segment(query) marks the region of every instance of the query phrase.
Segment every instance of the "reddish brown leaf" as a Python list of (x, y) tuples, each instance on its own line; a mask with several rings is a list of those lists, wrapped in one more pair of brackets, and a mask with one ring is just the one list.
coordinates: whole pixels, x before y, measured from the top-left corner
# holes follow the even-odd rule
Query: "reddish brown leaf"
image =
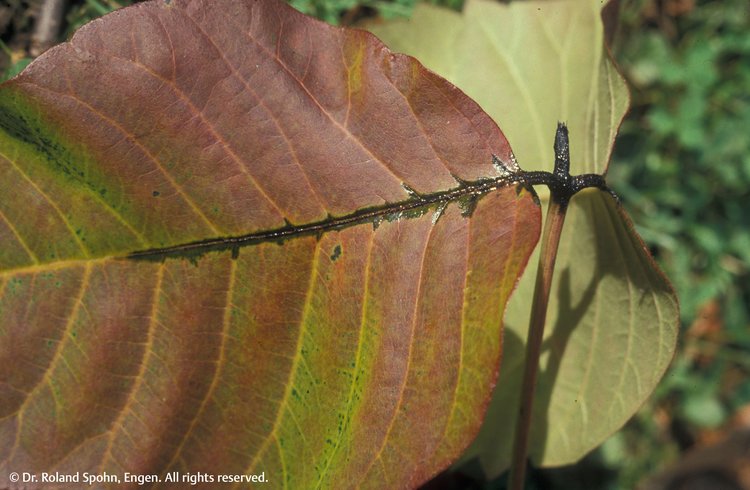
[[(497, 373), (503, 308), (539, 235), (539, 211), (528, 190), (509, 185), (492, 164), (491, 154), (514, 166), (509, 145), (493, 121), (463, 93), (407, 56), (393, 54), (368, 33), (331, 27), (305, 17), (279, 1), (177, 0), (141, 3), (84, 26), (70, 42), (50, 50), (0, 90), (0, 484), (7, 485), (9, 472), (109, 473), (124, 481), (125, 473), (155, 474), (167, 488), (169, 472), (207, 472), (213, 489), (221, 475), (264, 475), (274, 485), (294, 488), (403, 487), (421, 483), (454, 460), (476, 433)], [(137, 251), (153, 261), (125, 258)]]

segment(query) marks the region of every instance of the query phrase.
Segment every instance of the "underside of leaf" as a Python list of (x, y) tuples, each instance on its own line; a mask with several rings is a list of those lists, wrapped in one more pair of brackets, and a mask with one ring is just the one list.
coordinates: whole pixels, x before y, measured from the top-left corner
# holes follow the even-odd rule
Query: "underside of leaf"
[[(625, 423), (649, 396), (665, 372), (673, 356), (678, 332), (678, 303), (671, 285), (657, 267), (620, 206), (609, 195), (590, 189), (579, 194), (572, 200), (561, 239), (556, 273), (553, 284), (535, 401), (530, 452), (535, 465), (555, 466), (573, 463), (602, 442)], [(498, 383), (485, 424), (469, 454), (479, 455), (486, 474), (496, 475), (505, 470), (509, 462), (512, 432), (509, 424), (499, 422), (515, 416), (524, 358), (523, 352), (528, 326), (528, 305), (514, 297), (507, 310), (503, 364)], [(531, 294), (534, 287), (533, 277), (524, 275), (515, 294), (523, 297)]]

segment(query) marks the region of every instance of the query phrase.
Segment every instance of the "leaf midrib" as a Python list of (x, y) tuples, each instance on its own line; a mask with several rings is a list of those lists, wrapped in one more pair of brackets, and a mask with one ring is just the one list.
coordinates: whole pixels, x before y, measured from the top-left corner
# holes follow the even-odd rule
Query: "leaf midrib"
[(463, 214), (469, 217), (471, 213), (471, 203), (490, 192), (514, 184), (521, 185), (531, 191), (531, 186), (520, 183), (519, 175), (509, 175), (496, 178), (484, 179), (471, 182), (464, 182), (458, 187), (429, 194), (416, 195), (407, 200), (361, 209), (339, 217), (332, 217), (302, 225), (293, 225), (289, 223), (283, 227), (243, 235), (213, 238), (164, 247), (139, 250), (127, 254), (124, 258), (142, 260), (162, 260), (166, 258), (197, 258), (208, 252), (232, 250), (232, 254), (237, 254), (242, 247), (270, 242), (282, 242), (286, 240), (303, 236), (318, 235), (329, 231), (342, 229), (369, 222), (376, 226), (383, 220), (392, 220), (412, 217), (408, 215), (416, 212), (420, 216), (432, 208), (439, 209), (451, 203), (464, 203), (465, 207)]

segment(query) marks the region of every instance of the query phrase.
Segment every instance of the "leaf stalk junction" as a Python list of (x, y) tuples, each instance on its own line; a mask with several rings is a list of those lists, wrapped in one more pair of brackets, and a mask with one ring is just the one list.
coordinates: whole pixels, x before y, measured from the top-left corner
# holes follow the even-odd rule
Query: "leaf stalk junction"
[(555, 163), (553, 172), (535, 171), (522, 173), (523, 181), (530, 185), (544, 184), (550, 189), (550, 198), (541, 243), (541, 247), (531, 310), (518, 415), (515, 431), (508, 489), (513, 490), (522, 490), (524, 486), (534, 399), (540, 356), (548, 305), (557, 253), (568, 204), (573, 195), (586, 187), (595, 187), (610, 193), (618, 201), (617, 197), (606, 184), (604, 176), (597, 174), (570, 175), (570, 158), (568, 128), (564, 123), (558, 123), (554, 145)]

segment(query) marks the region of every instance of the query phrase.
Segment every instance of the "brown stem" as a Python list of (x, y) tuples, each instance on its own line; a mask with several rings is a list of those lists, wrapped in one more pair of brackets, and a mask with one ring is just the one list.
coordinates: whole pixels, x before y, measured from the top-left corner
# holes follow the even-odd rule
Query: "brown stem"
[(526, 465), (532, 416), (532, 409), (548, 303), (559, 242), (567, 208), (567, 202), (558, 199), (553, 192), (548, 208), (542, 241), (532, 306), (526, 353), (518, 420), (516, 425), (509, 486), (509, 490), (522, 490), (524, 485)]
[(57, 43), (63, 20), (63, 16), (65, 9), (66, 0), (44, 0), (41, 6), (32, 37), (32, 42), (31, 55), (38, 56), (44, 51)]

